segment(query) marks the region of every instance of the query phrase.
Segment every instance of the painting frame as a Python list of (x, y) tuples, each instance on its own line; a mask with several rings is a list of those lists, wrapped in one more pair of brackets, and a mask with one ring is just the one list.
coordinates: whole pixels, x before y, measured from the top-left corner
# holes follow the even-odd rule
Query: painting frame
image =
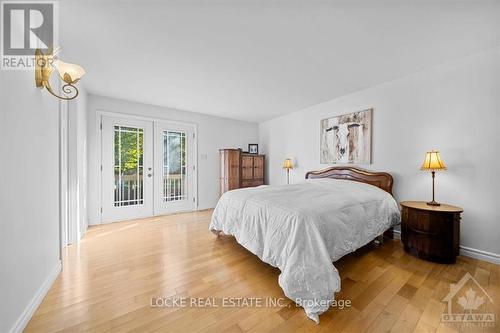
[(320, 120), (320, 164), (372, 164), (372, 128), (373, 108), (362, 109), (362, 110), (350, 113), (342, 114), (326, 118)]
[(259, 145), (257, 144), (248, 144), (248, 153), (251, 154), (258, 155), (259, 153)]

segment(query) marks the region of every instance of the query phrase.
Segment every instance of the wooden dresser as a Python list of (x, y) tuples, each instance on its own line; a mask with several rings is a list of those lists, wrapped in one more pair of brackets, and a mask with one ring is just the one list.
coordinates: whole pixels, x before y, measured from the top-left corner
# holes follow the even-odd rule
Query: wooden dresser
[(220, 159), (220, 184), (221, 194), (234, 189), (264, 185), (265, 169), (265, 155), (262, 155), (243, 153), (241, 149), (219, 149)]
[(440, 206), (432, 206), (420, 201), (406, 201), (400, 203), (402, 207), (401, 239), (404, 246), (405, 251), (419, 258), (440, 263), (455, 263), (456, 257), (459, 253), (460, 225), (461, 213), (464, 211), (459, 207), (443, 204)]

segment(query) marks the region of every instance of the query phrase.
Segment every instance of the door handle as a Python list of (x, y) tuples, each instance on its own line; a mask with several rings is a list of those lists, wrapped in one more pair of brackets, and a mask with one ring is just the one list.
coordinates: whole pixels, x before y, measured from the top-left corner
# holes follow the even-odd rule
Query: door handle
[(147, 175), (148, 177), (152, 177), (152, 173), (148, 173)]

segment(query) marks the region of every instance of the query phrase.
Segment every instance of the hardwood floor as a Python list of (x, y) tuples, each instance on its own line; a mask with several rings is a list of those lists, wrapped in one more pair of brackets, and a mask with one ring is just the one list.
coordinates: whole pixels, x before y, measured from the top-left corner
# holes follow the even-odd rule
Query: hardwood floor
[[(63, 271), (26, 328), (26, 332), (107, 332), (189, 332), (194, 331), (217, 332), (290, 332), (294, 331), (317, 332), (452, 332), (460, 330), (440, 323), (441, 314), (447, 309), (442, 300), (449, 291), (449, 284), (459, 281), (467, 271), (473, 275), (495, 302), (484, 306), (498, 317), (500, 304), (500, 266), (460, 256), (455, 265), (439, 265), (420, 260), (405, 254), (398, 240), (390, 241), (379, 247), (370, 246), (346, 257), (335, 263), (342, 278), (342, 291), (336, 295), (336, 299), (351, 299), (352, 307), (343, 309), (333, 308), (320, 317), (321, 323), (317, 325), (306, 317), (302, 309), (294, 306), (276, 307), (242, 307), (236, 308), (218, 307), (194, 308), (150, 307), (152, 297), (189, 297), (212, 298), (219, 301), (224, 297), (285, 297), (277, 283), (279, 271), (262, 262), (235, 242), (234, 238), (217, 238), (207, 230), (211, 211), (198, 212), (159, 217), (91, 227), (81, 244), (67, 248), (63, 264)], [(495, 327), (460, 329), (466, 332), (498, 332), (499, 324)]]

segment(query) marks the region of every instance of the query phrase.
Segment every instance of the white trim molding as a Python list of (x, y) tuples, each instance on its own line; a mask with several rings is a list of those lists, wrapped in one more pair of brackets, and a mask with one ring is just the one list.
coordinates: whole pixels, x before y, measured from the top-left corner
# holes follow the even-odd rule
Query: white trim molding
[(476, 249), (463, 246), (460, 246), (460, 255), (461, 255), (485, 261), (496, 264), (500, 264), (500, 255), (498, 254), (493, 253)]
[(60, 259), (55, 266), (49, 274), (41, 286), (27, 306), (21, 315), (13, 326), (8, 333), (19, 333), (23, 331), (48, 292), (51, 287), (60, 273), (62, 268)]

